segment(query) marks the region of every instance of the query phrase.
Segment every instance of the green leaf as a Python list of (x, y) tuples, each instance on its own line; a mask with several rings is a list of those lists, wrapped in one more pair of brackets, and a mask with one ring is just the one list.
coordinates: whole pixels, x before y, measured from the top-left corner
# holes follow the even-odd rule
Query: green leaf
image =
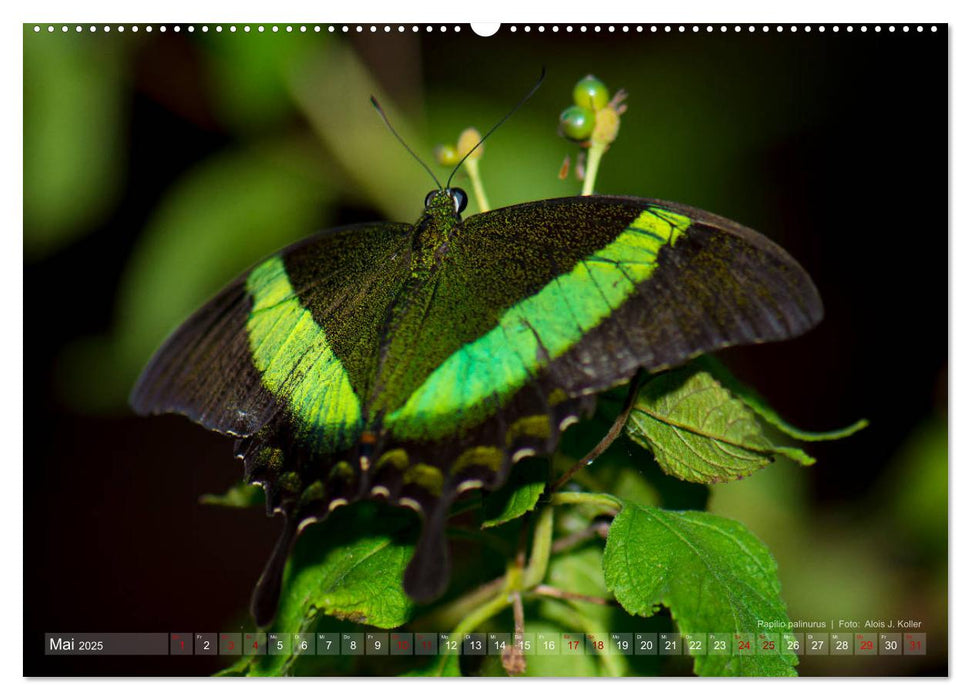
[[(781, 596), (776, 564), (767, 548), (740, 523), (706, 513), (690, 511), (676, 512), (627, 503), (612, 524), (603, 558), (606, 585), (629, 613), (649, 617), (662, 605), (668, 608), (682, 633), (758, 633), (766, 628), (758, 624), (769, 622), (784, 630), (790, 622)], [(770, 654), (719, 656), (696, 656), (694, 668), (697, 675), (795, 676), (796, 656), (777, 650)]]
[(369, 502), (338, 510), (323, 524), (308, 529), (301, 537), (295, 551), (286, 580), (277, 622), (274, 626), (278, 631), (295, 632), (306, 629), (305, 620), (320, 613), (386, 629), (400, 626), (409, 620), (415, 603), (403, 592), (402, 581), (404, 571), (414, 551), (414, 516), (400, 509), (378, 508)]
[[(403, 573), (414, 551), (416, 519), (410, 512), (366, 502), (339, 508), (322, 524), (308, 528), (298, 540), (286, 574), (277, 617), (269, 631), (296, 633), (311, 631), (322, 614), (385, 629), (399, 627), (410, 620), (415, 605), (402, 588)], [(288, 672), (298, 655), (264, 657), (249, 671), (250, 675), (281, 675)]]
[(734, 377), (722, 363), (709, 356), (702, 356), (696, 360), (696, 365), (702, 368), (713, 376), (729, 391), (756, 413), (766, 422), (785, 434), (796, 439), (808, 442), (836, 440), (850, 436), (868, 426), (868, 420), (862, 419), (846, 427), (829, 431), (806, 431), (790, 424), (780, 417), (760, 394)]
[(529, 459), (520, 463), (513, 469), (507, 482), (501, 489), (489, 495), (484, 499), (482, 528), (490, 528), (520, 517), (534, 508), (546, 487), (548, 479), (548, 461), (539, 459)]
[(261, 506), (265, 505), (264, 491), (261, 487), (243, 483), (239, 483), (231, 487), (224, 494), (205, 494), (199, 497), (199, 502), (204, 505), (212, 505), (225, 507), (246, 508)]
[(660, 374), (646, 383), (639, 394), (626, 427), (627, 433), (635, 442), (652, 451), (659, 464), (666, 473), (688, 481), (709, 484), (748, 476), (769, 463), (778, 455), (785, 456), (807, 467), (815, 460), (798, 448), (775, 445), (766, 434), (756, 416), (743, 402), (736, 398), (709, 373), (692, 365)]
[[(593, 596), (607, 600), (611, 598), (604, 581), (602, 562), (602, 552), (599, 546), (590, 546), (554, 557), (548, 571), (547, 581), (550, 586), (566, 592)], [(552, 599), (545, 599), (540, 606), (540, 615), (548, 620), (566, 625), (572, 631), (579, 631), (588, 634), (602, 633), (611, 630), (614, 610), (611, 606), (576, 600), (562, 602)], [(600, 676), (627, 676), (628, 668), (627, 659), (623, 655), (593, 654), (600, 667)], [(527, 666), (527, 675), (535, 675), (535, 669), (531, 671)]]

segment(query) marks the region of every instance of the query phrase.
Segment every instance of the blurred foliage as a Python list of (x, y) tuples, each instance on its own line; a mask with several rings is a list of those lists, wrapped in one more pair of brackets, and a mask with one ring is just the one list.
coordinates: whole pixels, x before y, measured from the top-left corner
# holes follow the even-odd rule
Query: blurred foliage
[(302, 65), (291, 69), (291, 86), (294, 98), (330, 155), (345, 175), (346, 194), (354, 194), (380, 211), (390, 220), (413, 222), (418, 215), (423, 198), (417, 193), (433, 189), (433, 182), (416, 192), (414, 180), (426, 177), (409, 154), (396, 143), (370, 103), (372, 94), (379, 100), (395, 129), (410, 147), (430, 161), (431, 149), (401, 112), (397, 110), (357, 56), (345, 43), (329, 45), (329, 50), (316, 52)]
[(294, 104), (290, 94), (289, 82), (293, 69), (305, 64), (326, 39), (305, 34), (245, 33), (204, 34), (200, 43), (205, 53), (206, 86), (211, 90), (213, 111), (220, 124), (239, 134), (241, 138), (259, 138), (262, 134), (285, 127), (294, 117)]
[(917, 426), (891, 461), (890, 470), (882, 483), (878, 485), (877, 494), (886, 495), (893, 529), (902, 537), (908, 538), (915, 549), (932, 561), (940, 561), (945, 558), (948, 539), (948, 505), (946, 496), (948, 483), (948, 434), (947, 423), (941, 416), (933, 416)]
[(24, 249), (26, 258), (35, 259), (48, 254), (85, 233), (107, 215), (118, 197), (125, 163), (125, 122), (124, 80), (130, 54), (124, 38), (112, 37), (96, 43), (74, 34), (24, 42), (24, 70), (29, 79), (24, 81)]
[(221, 494), (203, 494), (199, 499), (200, 504), (220, 506), (231, 508), (248, 508), (260, 506), (265, 506), (265, 494), (261, 487), (245, 483), (240, 483), (234, 485)]

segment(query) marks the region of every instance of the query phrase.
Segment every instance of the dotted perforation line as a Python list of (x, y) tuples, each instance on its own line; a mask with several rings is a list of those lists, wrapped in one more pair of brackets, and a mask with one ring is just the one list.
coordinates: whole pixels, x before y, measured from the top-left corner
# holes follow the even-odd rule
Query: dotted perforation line
[(785, 33), (811, 32), (824, 33), (828, 31), (835, 33), (842, 31), (849, 33), (856, 31), (861, 33), (886, 31), (891, 32), (900, 31), (906, 33), (911, 31), (922, 32), (926, 31), (935, 32), (939, 30), (939, 25), (900, 25), (878, 24), (843, 25), (779, 24), (765, 25), (741, 24), (667, 24), (663, 25), (554, 25), (547, 27), (540, 25), (505, 25), (500, 28), (512, 33), (537, 31), (541, 32), (592, 33), (700, 33)]
[(191, 25), (33, 25), (33, 33), (70, 33), (95, 32), (109, 33), (114, 32), (123, 33), (128, 32), (137, 33), (141, 31), (149, 33), (156, 31), (164, 33), (169, 31), (177, 33), (185, 32), (192, 33), (196, 32), (263, 33), (386, 33), (451, 32), (458, 33), (464, 30), (460, 25), (318, 25), (291, 24), (279, 25), (271, 24)]
[[(933, 32), (939, 32), (939, 25), (852, 24), (846, 25), (716, 24), (655, 25), (502, 25), (499, 30), (515, 34), (519, 32), (599, 34), (622, 33), (690, 33), (704, 34), (727, 33), (830, 33)], [(365, 33), (379, 34), (404, 33), (458, 33), (464, 30), (461, 25), (403, 25), (351, 24), (329, 25), (283, 24), (177, 25), (70, 25), (33, 25), (33, 33), (132, 32), (184, 32), (275, 33), (340, 33), (344, 34)]]

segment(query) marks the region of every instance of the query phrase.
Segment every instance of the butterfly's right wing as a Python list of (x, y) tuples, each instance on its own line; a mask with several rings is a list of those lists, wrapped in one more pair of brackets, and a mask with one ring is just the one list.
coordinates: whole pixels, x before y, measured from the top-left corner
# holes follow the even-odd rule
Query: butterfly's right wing
[[(408, 275), (411, 225), (382, 223), (347, 227), (318, 234), (286, 248), (244, 273), (188, 319), (161, 346), (142, 373), (129, 399), (137, 414), (181, 413), (207, 428), (240, 437), (252, 436), (280, 416), (305, 418), (302, 438), (318, 441), (323, 448), (335, 441), (345, 446), (353, 437), (361, 416), (353, 414), (357, 401), (356, 388), (366, 385), (381, 323), (395, 293)], [(336, 407), (318, 404), (329, 398)], [(312, 398), (306, 391), (316, 381)]]

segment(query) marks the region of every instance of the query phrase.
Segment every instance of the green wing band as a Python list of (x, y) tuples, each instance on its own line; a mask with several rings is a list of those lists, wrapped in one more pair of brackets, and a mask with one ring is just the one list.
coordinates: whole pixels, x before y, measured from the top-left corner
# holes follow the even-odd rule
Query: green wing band
[(275, 255), (251, 271), (246, 286), (253, 299), (252, 310), (247, 323), (250, 350), (254, 364), (261, 374), (262, 383), (272, 394), (285, 399), (304, 436), (315, 443), (314, 447), (321, 453), (328, 453), (347, 448), (354, 444), (362, 428), (360, 404), (341, 362), (331, 350), (325, 333), (301, 304), (292, 286), (281, 258)]
[(638, 284), (648, 279), (657, 267), (657, 256), (662, 246), (673, 244), (692, 223), (688, 217), (655, 207), (646, 209), (608, 245), (580, 261), (569, 271), (555, 278), (538, 292), (514, 305), (503, 313), (497, 326), (478, 339), (461, 347), (433, 371), (402, 407), (388, 415), (387, 424), (398, 439), (439, 439), (481, 422), (530, 381), (543, 366), (565, 353), (633, 294)]

